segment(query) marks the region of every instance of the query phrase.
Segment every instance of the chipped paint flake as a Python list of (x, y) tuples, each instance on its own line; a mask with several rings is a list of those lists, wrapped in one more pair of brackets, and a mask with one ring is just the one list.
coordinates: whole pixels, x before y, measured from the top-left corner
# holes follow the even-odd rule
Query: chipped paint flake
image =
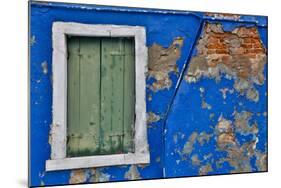
[(199, 166), (201, 162), (199, 159), (197, 154), (193, 154), (195, 155), (192, 155), (191, 160), (193, 166)]
[(256, 163), (255, 163), (259, 171), (267, 171), (267, 153), (257, 152), (256, 151), (256, 155), (255, 155), (257, 159), (256, 158)]
[(162, 48), (164, 47), (157, 45), (159, 44), (154, 44), (150, 47), (148, 52), (149, 56), (148, 71), (148, 75), (149, 79), (151, 77), (155, 79), (154, 83), (148, 87), (155, 92), (159, 90), (168, 89), (170, 88), (172, 84), (172, 80), (170, 79), (169, 74), (171, 72), (178, 74), (178, 68), (176, 63), (179, 58), (181, 54), (181, 48), (183, 44), (183, 38), (176, 38), (171, 45), (167, 48)]
[(156, 159), (156, 161), (158, 164), (161, 160), (160, 156), (159, 155)]
[(201, 107), (202, 109), (206, 109), (211, 110), (212, 106), (209, 104), (204, 100), (202, 100)]
[(215, 114), (214, 113), (210, 113), (209, 117), (210, 121), (211, 119), (212, 121), (215, 116)]
[(208, 164), (201, 166), (199, 170), (199, 175), (206, 175), (211, 172), (213, 171), (213, 169), (211, 165), (212, 164)]
[(141, 179), (141, 177), (136, 165), (131, 165), (129, 169), (125, 174), (125, 178), (129, 180), (134, 180)]
[(30, 38), (30, 46), (32, 46), (36, 43), (36, 39), (34, 35)]
[(203, 145), (208, 143), (213, 135), (214, 134), (209, 134), (204, 131), (199, 134), (197, 139), (200, 145), (203, 146)]
[(224, 19), (235, 20), (239, 20), (241, 16), (241, 15), (236, 14), (224, 13), (211, 13), (207, 12), (209, 13), (205, 13), (206, 16), (213, 17), (216, 19)]
[(89, 182), (108, 182), (110, 179), (111, 175), (102, 172), (98, 169), (94, 169), (96, 168), (92, 169), (82, 169), (72, 170), (71, 173), (69, 183), (72, 184), (82, 183)]
[(193, 132), (189, 137), (187, 142), (185, 143), (182, 153), (187, 155), (191, 154), (191, 153), (193, 150), (193, 146), (196, 141), (198, 134), (197, 132)]
[(104, 173), (99, 170), (94, 168), (94, 169), (91, 170), (91, 176), (89, 181), (92, 182), (108, 182), (110, 179), (111, 175), (106, 173)]
[(152, 101), (152, 95), (148, 95), (148, 101)]
[(258, 129), (257, 124), (253, 124), (251, 125), (249, 121), (251, 119), (252, 115), (252, 113), (251, 112), (243, 111), (239, 113), (235, 111), (234, 114), (235, 123), (234, 121), (235, 126), (235, 130), (241, 134), (244, 135), (254, 134), (258, 133)]
[(220, 116), (218, 122), (217, 126), (216, 127), (216, 131), (218, 135), (217, 136), (217, 142), (219, 147), (222, 148), (227, 147), (229, 145), (235, 145), (235, 137), (233, 132), (233, 128), (232, 121), (224, 119), (222, 116)]
[(84, 183), (87, 179), (85, 171), (82, 169), (76, 169), (78, 170), (73, 170), (71, 171), (69, 183), (71, 184)]
[(205, 88), (201, 87), (199, 88), (201, 100), (201, 107), (202, 109), (206, 109), (211, 110), (212, 106), (210, 104), (206, 102), (205, 97)]
[(147, 115), (147, 123), (149, 124), (159, 121), (161, 119), (160, 116), (152, 112), (148, 112)]
[(234, 90), (233, 89), (225, 88), (221, 88), (220, 91), (222, 94), (223, 99), (226, 99), (227, 97), (227, 93), (233, 94), (234, 92)]
[(45, 61), (41, 63), (42, 70), (44, 74), (47, 74), (48, 72), (48, 66), (47, 61)]

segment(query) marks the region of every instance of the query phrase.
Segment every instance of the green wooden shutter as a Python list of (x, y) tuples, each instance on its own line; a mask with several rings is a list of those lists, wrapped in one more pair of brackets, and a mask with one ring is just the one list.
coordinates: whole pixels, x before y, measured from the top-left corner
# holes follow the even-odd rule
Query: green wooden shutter
[(134, 147), (133, 139), (134, 135), (134, 130), (133, 132), (135, 113), (135, 83), (134, 40), (129, 38), (107, 38), (85, 37), (70, 37), (68, 40), (68, 78), (67, 91), (68, 95), (67, 100), (68, 107), (67, 108), (67, 156), (70, 157), (108, 154), (125, 153), (132, 152)]

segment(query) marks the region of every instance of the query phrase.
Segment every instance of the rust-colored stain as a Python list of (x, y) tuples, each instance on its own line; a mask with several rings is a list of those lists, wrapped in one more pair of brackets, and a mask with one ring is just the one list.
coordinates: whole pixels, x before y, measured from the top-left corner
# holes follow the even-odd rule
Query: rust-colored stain
[[(222, 77), (234, 80), (233, 88), (243, 96), (252, 101), (257, 102), (259, 99), (259, 93), (255, 87), (255, 85), (263, 85), (265, 80), (263, 73), (266, 62), (266, 51), (260, 39), (258, 31), (256, 27), (239, 27), (230, 32), (223, 30), (222, 24), (214, 24), (206, 23), (203, 34), (199, 40), (197, 46), (198, 54), (191, 59), (185, 79), (189, 83), (193, 83), (198, 81), (203, 77), (215, 79), (218, 83)], [(223, 91), (224, 98), (226, 98), (226, 91)], [(202, 107), (206, 107), (206, 105), (202, 105)]]
[(149, 58), (148, 67), (148, 75), (149, 77), (153, 77), (156, 81), (150, 86), (149, 87), (151, 90), (156, 91), (164, 89), (168, 89), (172, 86), (172, 81), (169, 77), (169, 73), (172, 72), (176, 74), (178, 73), (178, 68), (176, 63), (179, 58), (181, 55), (181, 50), (183, 43), (183, 38), (176, 38), (168, 48), (165, 48), (157, 44), (154, 44), (149, 48), (148, 53), (148, 60)]

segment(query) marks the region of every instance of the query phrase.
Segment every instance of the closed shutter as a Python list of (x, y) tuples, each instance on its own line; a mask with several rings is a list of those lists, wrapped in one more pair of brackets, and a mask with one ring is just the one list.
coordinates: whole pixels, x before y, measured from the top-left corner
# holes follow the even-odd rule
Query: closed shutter
[(69, 37), (67, 41), (68, 43), (68, 58), (67, 109), (67, 156), (70, 157), (124, 153), (133, 152), (134, 146), (133, 140), (134, 136), (135, 100), (135, 57), (134, 40), (131, 38), (119, 38), (77, 37)]

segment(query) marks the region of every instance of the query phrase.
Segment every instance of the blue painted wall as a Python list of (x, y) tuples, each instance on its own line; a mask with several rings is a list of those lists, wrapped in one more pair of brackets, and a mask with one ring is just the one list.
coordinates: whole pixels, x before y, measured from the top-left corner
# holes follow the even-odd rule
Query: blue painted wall
[[(242, 135), (237, 133), (236, 140), (241, 144), (258, 139), (255, 150), (257, 154), (250, 159), (251, 167), (250, 171), (262, 171), (255, 165), (256, 158), (267, 152), (267, 117), (264, 113), (267, 109), (267, 83), (257, 87), (261, 97), (257, 103), (249, 101), (235, 92), (223, 100), (220, 89), (226, 87), (232, 87), (233, 80), (222, 79), (219, 85), (214, 79), (204, 78), (195, 83), (188, 83), (184, 79), (190, 60), (197, 54), (196, 45), (207, 22), (221, 23), (226, 31), (230, 31), (238, 27), (257, 27), (263, 43), (267, 49), (267, 18), (259, 16), (242, 16), (237, 20), (210, 17), (202, 13), (194, 12), (131, 8), (113, 7), (56, 3), (48, 3), (30, 2), (30, 136), (30, 186), (67, 184), (71, 183), (72, 171), (45, 172), (45, 161), (50, 159), (50, 146), (48, 142), (50, 127), (52, 120), (52, 30), (52, 23), (56, 21), (85, 23), (90, 24), (105, 24), (145, 26), (147, 34), (147, 45), (149, 49), (154, 43), (167, 49), (177, 37), (183, 40), (180, 57), (176, 61), (178, 71), (168, 73), (172, 83), (170, 87), (153, 91), (149, 86), (155, 82), (155, 78), (147, 77), (147, 97), (147, 112), (151, 112), (158, 117), (155, 121), (148, 122), (148, 138), (151, 160), (150, 164), (144, 166), (138, 165), (135, 170), (130, 165), (126, 166), (94, 169), (94, 171), (88, 170), (83, 171), (83, 182), (104, 181), (115, 181), (131, 179), (145, 179), (184, 176), (196, 176), (202, 174), (204, 169), (209, 172), (204, 174), (222, 174), (236, 172), (230, 161), (224, 160), (228, 155), (227, 151), (220, 151), (217, 147), (216, 126), (221, 115), (234, 123), (233, 114), (235, 108), (238, 112), (247, 111), (253, 112), (250, 121), (258, 125), (259, 129), (257, 134)], [(204, 87), (204, 99), (212, 106), (211, 110), (202, 109), (200, 93)], [(200, 145), (198, 135), (203, 132), (211, 135), (207, 143)], [(191, 154), (181, 154), (185, 147), (192, 147)], [(191, 146), (186, 144), (193, 135), (197, 136)], [(199, 162), (193, 164), (190, 158), (196, 154)], [(136, 177), (130, 176), (132, 170)], [(97, 177), (97, 171), (99, 179), (93, 180), (93, 177)], [(219, 166), (214, 164), (220, 160)], [(266, 78), (266, 66), (264, 72)], [(243, 101), (243, 105), (238, 104)]]

